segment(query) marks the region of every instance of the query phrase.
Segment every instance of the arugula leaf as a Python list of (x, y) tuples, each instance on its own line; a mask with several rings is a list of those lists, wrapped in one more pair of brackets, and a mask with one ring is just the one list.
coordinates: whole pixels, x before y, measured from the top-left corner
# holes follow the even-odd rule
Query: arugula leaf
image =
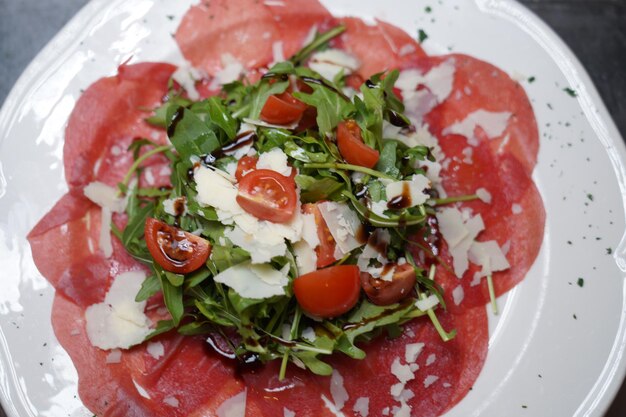
[(302, 92), (297, 92), (293, 93), (294, 97), (309, 105), (316, 107), (317, 111), (316, 121), (321, 135), (331, 135), (338, 123), (345, 119), (355, 111), (354, 105), (339, 94), (326, 86), (312, 83), (306, 83), (313, 88), (313, 94), (306, 94)]
[(161, 288), (160, 286), (160, 282), (156, 274), (152, 274), (145, 279), (137, 295), (136, 296), (135, 301), (138, 302), (144, 301), (148, 299), (158, 292)]
[(233, 266), (251, 259), (249, 253), (243, 249), (236, 247), (213, 246), (211, 256), (208, 264), (213, 266), (215, 270), (219, 273)]
[(177, 328), (184, 313), (183, 290), (181, 286), (176, 286), (172, 285), (165, 275), (165, 271), (163, 271), (161, 267), (156, 266), (152, 269), (160, 282), (165, 304), (172, 317), (173, 323)]
[(201, 102), (194, 104), (191, 108), (192, 111), (198, 114), (204, 114), (208, 115), (208, 121), (216, 125), (224, 132), (227, 140), (233, 140), (237, 134), (238, 124), (237, 120), (233, 118), (229, 109), (225, 106), (220, 98), (215, 96)]
[(295, 179), (296, 183), (301, 187), (301, 201), (304, 203), (315, 202), (323, 200), (332, 200), (331, 196), (339, 192), (345, 188), (344, 184), (335, 180), (335, 179), (329, 177), (318, 179), (305, 175), (297, 175)]
[(188, 160), (193, 156), (199, 156), (206, 155), (220, 148), (221, 145), (214, 131), (196, 114), (190, 110), (182, 107), (168, 109), (168, 123), (167, 127), (168, 137), (180, 156), (184, 160)]
[(168, 112), (171, 108), (184, 107), (189, 106), (192, 102), (189, 100), (179, 96), (174, 96), (162, 105), (154, 110), (154, 115), (146, 119), (147, 122), (158, 127), (167, 128), (167, 118)]
[(278, 81), (271, 84), (267, 81), (263, 81), (255, 87), (251, 93), (252, 99), (250, 104), (250, 108), (248, 116), (251, 119), (257, 120), (259, 118), (261, 111), (267, 100), (271, 95), (283, 93), (287, 88), (290, 82), (288, 81)]
[(376, 170), (393, 177), (400, 179), (400, 171), (396, 165), (396, 160), (398, 143), (394, 141), (385, 141), (378, 162), (376, 166)]

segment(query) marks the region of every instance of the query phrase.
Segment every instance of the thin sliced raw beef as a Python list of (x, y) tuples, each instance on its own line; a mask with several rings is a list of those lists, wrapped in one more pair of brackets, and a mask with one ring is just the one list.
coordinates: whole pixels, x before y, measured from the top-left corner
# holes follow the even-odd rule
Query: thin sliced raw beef
[(417, 59), (417, 57), (425, 55), (419, 44), (398, 28), (390, 24), (380, 21), (376, 24), (370, 25), (358, 18), (347, 17), (339, 20), (347, 27), (345, 33), (341, 36), (342, 48), (359, 59), (361, 66), (358, 71), (359, 75), (365, 79), (378, 72), (402, 67), (405, 61)]
[[(215, 411), (224, 401), (243, 390), (244, 386), (234, 375), (233, 368), (227, 365), (213, 353), (206, 349), (204, 338), (184, 337), (173, 334), (162, 336), (156, 341), (163, 345), (165, 355), (157, 360), (148, 353), (145, 345), (121, 353), (120, 363), (107, 363), (108, 353), (90, 345), (85, 329), (84, 310), (58, 293), (53, 304), (52, 321), (57, 338), (71, 357), (79, 376), (79, 392), (81, 399), (92, 412), (102, 417), (151, 417), (160, 416), (177, 417), (215, 415)], [(145, 390), (144, 395), (139, 392), (137, 386)], [(158, 377), (149, 379), (157, 371)]]
[(277, 1), (267, 0), (263, 2), (274, 18), (279, 34), (277, 40), (281, 41), (283, 50), (284, 58), (288, 59), (292, 55), (302, 48), (304, 43), (313, 30), (320, 32), (326, 31), (337, 24), (336, 19), (329, 13), (327, 9), (316, 0), (279, 0)]
[(101, 79), (89, 87), (78, 100), (69, 120), (65, 134), (64, 161), (66, 179), (70, 187), (83, 187), (97, 178), (104, 179), (110, 185), (115, 185), (124, 175), (132, 162), (132, 156), (128, 153), (122, 154), (135, 138), (147, 138), (165, 144), (165, 136), (162, 130), (154, 128), (143, 120), (150, 115), (150, 110), (160, 105), (167, 91), (168, 80), (177, 67), (169, 64), (153, 63), (119, 66), (118, 75)]
[(278, 39), (279, 31), (272, 15), (267, 7), (260, 1), (248, 0), (235, 2), (227, 0), (205, 0), (190, 9), (184, 16), (175, 36), (183, 55), (195, 66), (214, 76), (223, 66), (222, 57), (226, 54), (230, 54), (246, 68), (253, 68), (266, 65), (273, 60), (272, 45)]
[[(447, 100), (435, 108), (425, 119), (438, 138), (444, 136), (446, 129), (457, 123), (462, 122), (473, 113), (482, 110), (495, 113), (506, 112), (512, 113), (503, 133), (489, 140), (490, 145), (495, 152), (502, 153), (511, 153), (520, 161), (528, 173), (531, 173), (536, 163), (539, 144), (538, 128), (531, 104), (522, 86), (517, 82), (511, 79), (509, 75), (493, 65), (469, 56), (458, 54), (453, 54), (442, 58), (454, 58), (456, 69), (453, 89)], [(477, 127), (475, 135), (485, 135), (484, 129)]]
[[(112, 237), (113, 255), (106, 259), (99, 247), (101, 209), (82, 195), (82, 189), (77, 189), (65, 195), (53, 208), (33, 229), (28, 236), (33, 258), (38, 269), (45, 272), (46, 279), (59, 291), (74, 302), (83, 307), (102, 301), (112, 279), (121, 273), (145, 268), (130, 257), (118, 239)], [(118, 224), (122, 229), (125, 221), (123, 216), (115, 216)]]
[[(489, 143), (484, 141), (472, 148), (471, 163), (463, 161), (467, 159), (463, 151), (469, 147), (465, 138), (457, 135), (451, 135), (440, 141), (443, 151), (451, 161), (442, 173), (443, 185), (450, 196), (469, 195), (473, 194), (480, 188), (484, 188), (491, 196), (491, 203), (486, 203), (480, 200), (464, 203), (462, 207), (471, 209), (474, 215), (481, 214), (486, 228), (478, 237), (478, 241), (496, 240), (501, 247), (509, 247), (507, 258), (511, 266), (509, 270), (493, 273), (493, 280), (497, 297), (512, 288), (523, 279), (535, 260), (542, 244), (545, 221), (545, 212), (541, 197), (534, 183), (522, 164), (511, 153), (495, 154)], [(482, 269), (470, 263), (470, 267), (459, 281), (454, 274), (442, 267), (438, 268), (437, 280), (444, 288), (448, 305), (453, 311), (483, 305), (489, 301), (489, 297), (486, 279), (482, 279), (477, 286), (473, 275)], [(463, 285), (464, 295), (463, 300), (458, 307), (453, 301), (452, 292), (459, 285)], [(452, 265), (452, 260), (444, 243), (441, 257), (448, 265)]]
[[(352, 410), (358, 398), (366, 396), (369, 400), (369, 415), (380, 416), (383, 409), (401, 405), (392, 396), (390, 392), (392, 386), (400, 381), (391, 371), (392, 363), (397, 359), (405, 366), (406, 344), (424, 343), (424, 347), (416, 362), (419, 366), (412, 379), (406, 384), (405, 389), (411, 390), (415, 397), (407, 401), (413, 410), (412, 415), (423, 417), (432, 417), (440, 415), (460, 401), (473, 385), (481, 370), (487, 354), (488, 330), (486, 313), (483, 307), (473, 309), (468, 309), (459, 315), (439, 311), (438, 315), (444, 328), (457, 330), (457, 337), (449, 342), (443, 342), (427, 317), (415, 320), (405, 326), (406, 330), (402, 336), (392, 341), (383, 336), (361, 347), (368, 353), (364, 360), (356, 360), (337, 354), (329, 361), (343, 378), (343, 384), (349, 397), (340, 411), (346, 416), (360, 416)], [(243, 375), (249, 388), (248, 399), (256, 404), (266, 417), (282, 415), (284, 406), (295, 411), (297, 416), (313, 417), (334, 416), (325, 404), (322, 395), (333, 404), (333, 397), (330, 388), (330, 377), (315, 376), (292, 366), (288, 368), (287, 378), (281, 382), (277, 379), (279, 364), (273, 362), (260, 371)], [(427, 383), (437, 377), (431, 385)]]

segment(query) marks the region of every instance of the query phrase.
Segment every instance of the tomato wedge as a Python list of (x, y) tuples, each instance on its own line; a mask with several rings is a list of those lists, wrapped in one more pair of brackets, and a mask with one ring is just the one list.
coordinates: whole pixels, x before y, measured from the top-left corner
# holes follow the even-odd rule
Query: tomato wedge
[(246, 155), (239, 160), (237, 166), (235, 174), (235, 177), (239, 182), (243, 176), (250, 171), (256, 169), (256, 165), (258, 161), (258, 157), (254, 156), (248, 156)]
[(416, 280), (414, 269), (410, 264), (406, 263), (402, 265), (390, 264), (387, 265), (388, 268), (394, 268), (392, 279), (388, 281), (378, 278), (374, 278), (371, 274), (364, 272), (360, 273), (362, 287), (368, 297), (374, 304), (382, 306), (390, 305), (399, 301), (411, 294)]
[(320, 211), (317, 205), (322, 202), (317, 203), (308, 203), (303, 206), (303, 212), (309, 214), (313, 214), (317, 228), (317, 233), (320, 244), (315, 249), (317, 257), (317, 268), (323, 268), (337, 261), (334, 255), (336, 245), (335, 241)]
[(280, 94), (270, 96), (267, 100), (261, 111), (260, 117), (263, 121), (274, 124), (285, 125), (299, 121), (308, 105), (298, 100), (289, 92), (285, 92)]
[(150, 253), (156, 262), (167, 271), (180, 274), (185, 274), (196, 270), (204, 265), (210, 254), (211, 250), (211, 246), (208, 241), (198, 236), (192, 234), (153, 218), (147, 218), (145, 224), (144, 230), (147, 247)]
[(294, 293), (299, 304), (305, 311), (314, 316), (325, 318), (336, 317), (350, 310), (357, 303), (360, 293), (360, 287), (359, 268), (355, 265), (339, 265), (311, 272), (294, 279)]
[(337, 142), (339, 150), (343, 158), (350, 164), (357, 165), (369, 168), (373, 168), (377, 164), (379, 157), (379, 152), (366, 145), (363, 141), (360, 128), (356, 122), (350, 119), (339, 123), (337, 129)]
[[(235, 174), (237, 181), (240, 181), (243, 176), (251, 171), (256, 169), (258, 158), (257, 156), (244, 156), (239, 160)], [(289, 177), (295, 180), (295, 176), (298, 174), (297, 169), (293, 168)]]
[(294, 217), (298, 198), (296, 191), (296, 185), (293, 178), (284, 176), (274, 171), (265, 169), (259, 169), (244, 175), (239, 183), (239, 191), (236, 199), (239, 205), (247, 212), (260, 219), (278, 223), (285, 223), (289, 221)]

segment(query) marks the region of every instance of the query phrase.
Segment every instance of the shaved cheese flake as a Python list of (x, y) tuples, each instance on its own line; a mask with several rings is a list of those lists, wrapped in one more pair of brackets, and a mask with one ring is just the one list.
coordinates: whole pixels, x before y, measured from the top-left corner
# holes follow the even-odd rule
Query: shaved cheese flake
[(463, 301), (464, 297), (464, 290), (462, 286), (458, 285), (452, 292), (453, 300), (455, 304), (457, 306)]
[(104, 302), (92, 305), (86, 309), (85, 314), (87, 335), (92, 345), (104, 350), (119, 348), (127, 349), (136, 344), (141, 343), (150, 332), (150, 321), (144, 313), (146, 302), (135, 302), (135, 297), (145, 279), (145, 273), (138, 271), (122, 273), (116, 277), (105, 297)]
[(283, 417), (295, 417), (296, 415), (297, 414), (293, 411), (285, 407), (283, 409)]
[(357, 215), (346, 203), (329, 202), (325, 202), (317, 205), (336, 243), (336, 248), (340, 257), (363, 245), (356, 237), (359, 229), (363, 227)]
[(122, 354), (121, 350), (117, 349), (115, 349), (110, 351), (105, 360), (106, 364), (116, 364), (121, 362)]
[(416, 301), (415, 305), (417, 306), (419, 310), (424, 311), (430, 310), (440, 303), (438, 299), (435, 295), (431, 295), (427, 297), (427, 298)]
[(493, 139), (502, 135), (506, 129), (512, 113), (508, 112), (491, 112), (481, 109), (470, 114), (463, 120), (453, 124), (444, 129), (442, 135), (456, 134), (464, 136), (469, 139), (475, 137), (475, 130), (478, 126), (483, 129), (489, 139)]
[(331, 375), (330, 386), (330, 392), (337, 410), (341, 410), (349, 398), (349, 396), (346, 389), (345, 390), (344, 381), (342, 375), (334, 368)]
[(132, 381), (137, 391), (140, 395), (142, 397), (147, 399), (151, 399), (151, 397), (145, 388), (140, 385), (133, 379)]
[(106, 258), (111, 258), (113, 251), (111, 236), (111, 229), (112, 213), (110, 209), (103, 206), (101, 216), (101, 226), (99, 238), (99, 246), (103, 253)]
[(270, 238), (270, 240), (260, 240), (256, 234), (246, 233), (240, 227), (236, 226), (232, 229), (226, 229), (224, 232), (224, 236), (230, 240), (233, 244), (242, 248), (251, 254), (252, 263), (261, 264), (268, 262), (275, 256), (281, 256), (285, 254), (287, 250), (287, 246), (283, 238), (276, 239)]
[(292, 173), (292, 168), (288, 165), (287, 160), (288, 162), (287, 155), (279, 148), (274, 148), (269, 151), (262, 153), (259, 156), (256, 167), (258, 169), (266, 169), (271, 170), (277, 172), (282, 175), (289, 177)]
[(392, 410), (393, 416), (396, 417), (411, 417), (411, 413), (412, 409), (411, 408), (406, 402), (402, 401), (400, 405), (400, 407), (394, 406)]
[(298, 269), (300, 275), (306, 274), (315, 271), (317, 268), (317, 255), (315, 251), (308, 243), (304, 241), (300, 241), (293, 245), (294, 254), (296, 258), (296, 262)]
[(409, 203), (407, 207), (412, 207), (423, 204), (431, 197), (423, 191), (430, 188), (430, 181), (423, 175), (417, 174), (412, 177), (410, 181), (400, 181), (392, 182), (386, 185), (386, 190), (387, 202), (399, 197), (403, 198), (407, 198), (405, 191), (408, 187), (409, 193)]
[(317, 337), (315, 332), (313, 328), (309, 327), (306, 327), (302, 332), (302, 338), (307, 340), (311, 342), (313, 342), (315, 341)]
[(510, 268), (510, 265), (498, 243), (494, 240), (483, 242), (473, 242), (468, 253), (470, 261), (482, 267), (481, 275), (484, 276), (489, 275), (493, 272), (506, 270)]
[(281, 271), (275, 270), (270, 264), (252, 264), (249, 262), (244, 262), (229, 268), (216, 275), (213, 281), (225, 284), (234, 290), (243, 297), (253, 299), (262, 299), (285, 294), (284, 287), (289, 283), (287, 275), (289, 268), (288, 263)]
[(490, 204), (492, 200), (492, 195), (484, 188), (480, 188), (476, 190), (476, 195), (484, 202), (488, 204)]
[(219, 407), (216, 411), (217, 417), (245, 417), (246, 411), (247, 390), (243, 389), (245, 390), (236, 395), (224, 401)]
[(164, 346), (162, 342), (158, 341), (156, 342), (149, 342), (147, 345), (146, 349), (149, 355), (150, 355), (155, 359), (157, 360), (164, 356), (165, 352)]
[(513, 204), (511, 209), (513, 214), (517, 215), (518, 214), (522, 213), (523, 209), (521, 205), (517, 204)]
[(337, 408), (335, 404), (324, 395), (322, 395), (321, 398), (324, 403), (325, 407), (336, 417), (346, 417), (344, 413), (343, 413), (338, 409)]
[(452, 207), (443, 209), (436, 215), (439, 223), (441, 232), (449, 247), (450, 253), (453, 258), (453, 268), (456, 276), (460, 278), (469, 267), (468, 252), (474, 240), (484, 228), (484, 223), (480, 215), (472, 217), (470, 212), (462, 213), (457, 209)]
[(391, 396), (395, 398), (399, 398), (405, 386), (405, 383), (399, 382), (390, 387), (390, 392)]
[(302, 239), (312, 248), (316, 248), (320, 244), (319, 237), (317, 233), (317, 225), (315, 221), (315, 216), (312, 214), (302, 214)]
[(436, 215), (439, 224), (440, 230), (449, 247), (453, 247), (459, 244), (468, 234), (468, 232), (464, 225), (462, 216), (459, 210), (455, 208), (442, 208)]
[(402, 71), (396, 83), (396, 87), (402, 91), (403, 97), (408, 98), (410, 95), (418, 93), (417, 88), (421, 85), (425, 86), (436, 98), (438, 103), (445, 101), (453, 90), (454, 76), (456, 70), (454, 59), (448, 59), (439, 65), (432, 68), (429, 72), (424, 75), (419, 70), (413, 69)]
[(425, 345), (424, 343), (418, 342), (419, 343), (415, 343), (407, 344), (405, 347), (405, 358), (406, 362), (410, 364), (415, 362), (422, 351)]
[(404, 384), (408, 381), (414, 379), (414, 375), (409, 366), (408, 365), (404, 365), (400, 363), (400, 358), (396, 357), (394, 361), (391, 366), (391, 372), (400, 382)]
[(186, 61), (185, 64), (178, 67), (176, 71), (172, 75), (173, 80), (180, 84), (187, 93), (187, 95), (191, 100), (196, 101), (200, 99), (200, 95), (196, 89), (195, 86), (196, 81), (202, 79), (203, 75), (200, 70), (193, 67)]
[(439, 378), (438, 376), (430, 375), (429, 375), (424, 379), (423, 383), (425, 388), (427, 388), (436, 382)]
[(425, 365), (428, 366), (432, 365), (436, 360), (436, 354), (432, 353), (431, 353), (427, 358)]
[(229, 53), (221, 54), (222, 69), (217, 72), (210, 86), (213, 89), (217, 88), (221, 85), (227, 84), (238, 80), (240, 75), (244, 72), (245, 68), (243, 64), (237, 60), (234, 56)]
[(168, 405), (174, 408), (178, 408), (180, 404), (179, 405), (179, 401), (176, 397), (172, 396), (167, 396), (169, 397), (164, 398), (163, 402), (167, 405)]
[(308, 66), (312, 69), (317, 72), (325, 78), (332, 81), (341, 71), (345, 75), (351, 74), (360, 67), (360, 62), (353, 56), (341, 50), (333, 48), (318, 52), (312, 55), (309, 61)]
[(367, 397), (359, 397), (355, 402), (353, 409), (354, 412), (359, 414), (362, 417), (368, 417), (369, 413), (369, 398)]

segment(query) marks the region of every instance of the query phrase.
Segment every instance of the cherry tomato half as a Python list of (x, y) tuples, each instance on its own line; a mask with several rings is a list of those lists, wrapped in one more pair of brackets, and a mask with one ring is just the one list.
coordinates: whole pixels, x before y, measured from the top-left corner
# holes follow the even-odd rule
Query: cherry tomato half
[[(244, 156), (239, 160), (235, 174), (237, 181), (240, 181), (244, 174), (256, 169), (256, 167), (258, 160), (258, 156)], [(296, 169), (292, 167), (291, 173), (289, 177), (295, 180), (295, 177), (298, 173)]]
[(285, 92), (280, 94), (270, 96), (261, 111), (260, 119), (268, 123), (284, 125), (299, 121), (307, 106), (302, 102), (298, 100), (288, 92)]
[(388, 281), (372, 277), (372, 275), (366, 272), (361, 272), (361, 284), (367, 296), (374, 304), (382, 306), (390, 305), (397, 302), (406, 297), (412, 292), (416, 279), (415, 273), (413, 268), (410, 264), (405, 264), (397, 266), (394, 264), (388, 264), (388, 267), (395, 268), (391, 281)]
[(274, 171), (265, 169), (259, 169), (244, 175), (239, 183), (239, 191), (236, 199), (239, 205), (247, 212), (260, 219), (271, 221), (277, 223), (284, 223), (289, 221), (293, 218), (297, 204), (296, 184), (293, 178), (284, 176)]
[(369, 168), (373, 168), (379, 160), (379, 152), (366, 145), (363, 141), (360, 128), (354, 120), (347, 120), (339, 123), (337, 129), (337, 142), (339, 150), (344, 159), (350, 164), (357, 165)]
[(165, 223), (153, 218), (147, 218), (145, 224), (144, 230), (147, 247), (150, 253), (156, 262), (167, 271), (181, 274), (185, 274), (196, 270), (204, 264), (210, 255), (211, 249), (210, 243), (206, 240), (202, 238)]
[(244, 174), (256, 169), (256, 165), (258, 161), (258, 157), (254, 156), (248, 156), (246, 155), (239, 160), (237, 166), (235, 174), (237, 181), (240, 181)]
[(305, 311), (312, 315), (323, 318), (336, 317), (350, 310), (358, 301), (360, 292), (359, 269), (356, 265), (340, 265), (314, 271), (296, 278), (294, 282), (294, 293), (299, 304)]
[(317, 228), (317, 233), (320, 243), (315, 249), (317, 257), (317, 268), (323, 268), (337, 261), (334, 255), (335, 251), (336, 243), (318, 207), (318, 203), (310, 203), (304, 205), (303, 208), (304, 213), (313, 214)]

